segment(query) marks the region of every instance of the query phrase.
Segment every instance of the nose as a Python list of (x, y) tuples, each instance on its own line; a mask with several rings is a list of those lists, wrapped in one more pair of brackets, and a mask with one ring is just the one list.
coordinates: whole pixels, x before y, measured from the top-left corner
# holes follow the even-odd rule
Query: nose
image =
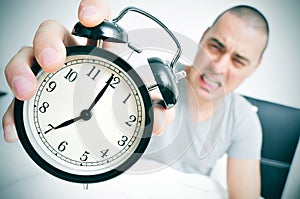
[(230, 57), (230, 56), (226, 54), (223, 54), (219, 56), (214, 58), (212, 61), (213, 62), (212, 65), (212, 69), (214, 73), (221, 75), (225, 74), (228, 70), (229, 69)]

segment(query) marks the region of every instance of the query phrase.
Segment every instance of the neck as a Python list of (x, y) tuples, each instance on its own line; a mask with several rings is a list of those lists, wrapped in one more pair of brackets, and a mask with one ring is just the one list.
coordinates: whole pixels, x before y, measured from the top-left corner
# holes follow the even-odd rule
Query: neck
[(210, 119), (219, 108), (222, 102), (223, 102), (223, 98), (219, 98), (213, 99), (213, 97), (210, 99), (204, 99), (196, 95), (196, 94), (191, 87), (187, 87), (186, 92), (187, 99), (189, 110), (193, 119), (197, 122), (202, 122), (207, 120)]

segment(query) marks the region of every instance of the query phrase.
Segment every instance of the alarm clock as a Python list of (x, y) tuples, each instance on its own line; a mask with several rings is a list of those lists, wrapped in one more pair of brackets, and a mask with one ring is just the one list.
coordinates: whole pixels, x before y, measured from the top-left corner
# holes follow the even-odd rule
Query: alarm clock
[(179, 78), (184, 76), (184, 72), (176, 75), (174, 67), (181, 54), (180, 44), (170, 30), (156, 18), (143, 10), (133, 7), (129, 7), (122, 10), (118, 17), (110, 21), (105, 21), (93, 28), (87, 28), (78, 22), (71, 33), (75, 35), (98, 41), (98, 46), (74, 46), (66, 48), (67, 56), (64, 64), (58, 71), (51, 73), (43, 72), (38, 63), (34, 62), (32, 69), (38, 81), (38, 87), (34, 96), (26, 101), (15, 100), (14, 116), (17, 132), (21, 143), (25, 150), (34, 162), (47, 172), (57, 177), (68, 181), (87, 184), (104, 181), (115, 177), (127, 170), (138, 160), (146, 149), (151, 137), (153, 125), (153, 103), (149, 93), (154, 87), (148, 88), (142, 79), (132, 66), (116, 54), (101, 48), (101, 41), (121, 43), (128, 43), (128, 37), (126, 31), (116, 23), (129, 11), (133, 11), (143, 15), (155, 21), (168, 33), (179, 48), (169, 66), (161, 59), (156, 57), (148, 58), (149, 65), (152, 71), (162, 98), (161, 105), (169, 109), (176, 104), (178, 97), (177, 82)]

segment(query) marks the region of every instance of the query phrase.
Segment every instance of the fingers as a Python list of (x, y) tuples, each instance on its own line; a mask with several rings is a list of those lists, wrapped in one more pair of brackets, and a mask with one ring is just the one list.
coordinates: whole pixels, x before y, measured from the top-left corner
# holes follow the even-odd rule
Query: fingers
[[(29, 100), (34, 94), (37, 87), (37, 81), (35, 76), (32, 72), (30, 68), (32, 65), (35, 57), (37, 61), (46, 72), (53, 72), (60, 68), (64, 63), (66, 55), (65, 46), (72, 45), (76, 45), (75, 41), (68, 31), (59, 23), (53, 20), (48, 20), (41, 24), (35, 36), (33, 43), (34, 47), (24, 47), (10, 60), (5, 69), (5, 73), (8, 84), (17, 99), (22, 100)], [(13, 114), (13, 102), (9, 107), (2, 120), (4, 131), (4, 137), (7, 142), (12, 142), (18, 139), (15, 128)]]
[(58, 22), (54, 20), (47, 20), (41, 24), (39, 28), (36, 33), (33, 43), (34, 49), (34, 55), (37, 61), (44, 71), (49, 72), (53, 72), (59, 69), (64, 63), (66, 56), (66, 51), (65, 46), (76, 45), (76, 42), (67, 29)]
[[(7, 81), (11, 89), (16, 97), (21, 100), (26, 100), (33, 96), (36, 90), (37, 82), (35, 77), (30, 68), (33, 62), (33, 48), (29, 47), (24, 47), (12, 58), (5, 69), (5, 73)], [(4, 133), (4, 137), (5, 141), (9, 142), (13, 142), (19, 139), (18, 138), (15, 127), (14, 122), (14, 116), (13, 112), (14, 104), (14, 99), (7, 110), (2, 119), (2, 124)]]
[[(98, 25), (106, 19), (111, 19), (111, 11), (108, 4), (108, 0), (81, 0), (78, 11), (78, 17), (80, 21), (84, 26), (89, 27), (93, 27)], [(97, 41), (89, 39), (88, 38), (86, 46), (87, 45), (91, 46), (95, 46), (97, 45)], [(111, 43), (105, 42), (104, 41), (102, 48), (103, 48), (107, 49), (111, 47)]]
[(159, 136), (160, 135), (161, 135), (166, 128), (174, 119), (176, 115), (176, 113), (175, 108), (167, 109), (159, 105), (155, 105), (154, 110), (154, 118), (153, 131), (153, 135)]
[(14, 121), (14, 116), (13, 112), (14, 108), (14, 100), (13, 100), (3, 117), (2, 121), (2, 125), (4, 130), (4, 137), (5, 141), (10, 143), (18, 140), (18, 136), (15, 128)]
[(30, 47), (24, 47), (12, 58), (8, 64), (5, 69), (5, 73), (8, 84), (16, 97), (17, 98), (21, 100), (26, 100), (33, 96), (36, 89), (37, 83), (36, 79), (30, 68), (33, 62), (33, 49)]
[(81, 0), (78, 11), (78, 17), (80, 21), (84, 26), (89, 27), (93, 27), (99, 24), (105, 19), (109, 19), (111, 16), (111, 12), (109, 8), (108, 1), (106, 0)]
[[(35, 77), (30, 68), (32, 66), (34, 57), (45, 72), (53, 72), (59, 69), (64, 63), (66, 56), (66, 51), (65, 46), (76, 45), (74, 38), (70, 34), (61, 24), (53, 20), (48, 20), (41, 24), (35, 36), (33, 43), (33, 48), (27, 47), (21, 49), (10, 61), (6, 67), (5, 72), (7, 81), (16, 98), (23, 100), (27, 100), (33, 96), (36, 90), (37, 82)], [(78, 12), (79, 18), (83, 25), (90, 27), (96, 26), (105, 19), (110, 18), (111, 15), (107, 0), (82, 0)], [(4, 137), (7, 142), (12, 142), (18, 139), (14, 125), (13, 110), (13, 102), (12, 102), (2, 120), (4, 131)]]
[(74, 39), (70, 34), (61, 24), (56, 21), (52, 20), (48, 20), (41, 24), (35, 36), (33, 43), (34, 45), (33, 49), (28, 47), (20, 50), (10, 61), (6, 67), (5, 72), (6, 78), (9, 85), (14, 94), (18, 99), (22, 100), (26, 100), (33, 96), (36, 89), (36, 79), (30, 68), (32, 66), (34, 57), (35, 57), (37, 61), (46, 72), (53, 72), (60, 68), (64, 63), (66, 55), (65, 45), (75, 45), (76, 43)]

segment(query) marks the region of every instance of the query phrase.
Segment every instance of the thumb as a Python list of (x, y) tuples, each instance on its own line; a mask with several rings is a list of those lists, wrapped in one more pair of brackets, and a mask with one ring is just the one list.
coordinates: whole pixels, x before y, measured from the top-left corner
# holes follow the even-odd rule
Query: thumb
[(106, 19), (109, 19), (111, 16), (111, 11), (109, 7), (108, 2), (107, 0), (81, 0), (78, 11), (78, 17), (80, 21), (84, 26), (88, 27), (92, 27), (96, 26), (102, 22)]
[(157, 103), (154, 107), (154, 119), (153, 130), (152, 134), (157, 136), (161, 135), (166, 128), (172, 123), (176, 115), (176, 111), (174, 107), (169, 109), (165, 109), (165, 108), (158, 104)]

